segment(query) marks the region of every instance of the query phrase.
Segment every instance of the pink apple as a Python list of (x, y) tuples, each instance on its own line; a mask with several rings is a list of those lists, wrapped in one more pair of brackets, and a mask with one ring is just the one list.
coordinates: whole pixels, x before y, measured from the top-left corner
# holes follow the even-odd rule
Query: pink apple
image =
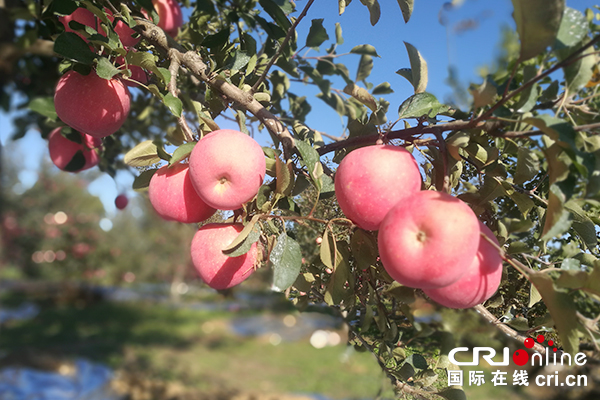
[(121, 127), (128, 115), (130, 108), (130, 96), (126, 87), (120, 79), (112, 79), (108, 80), (100, 78), (93, 69), (88, 75), (82, 75), (75, 71), (69, 71), (60, 78), (55, 91), (54, 100), (57, 115), (65, 123), (75, 129), (98, 138), (108, 136), (115, 132)]
[(66, 137), (61, 134), (63, 127), (58, 127), (51, 132), (48, 138), (49, 142), (49, 151), (51, 160), (59, 169), (71, 172), (75, 172), (91, 168), (99, 163), (99, 159), (98, 150), (101, 145), (101, 140), (85, 134), (74, 131)]
[[(480, 236), (478, 251), (471, 264), (465, 273), (459, 280), (452, 284), (441, 288), (431, 289), (424, 289), (424, 293), (439, 304), (446, 307), (459, 309), (470, 308), (487, 300), (496, 292), (500, 284), (502, 275), (502, 260), (497, 249), (486, 240)], [(497, 245), (499, 244), (496, 238), (489, 228), (480, 222), (480, 230)]]
[(115, 199), (115, 205), (117, 209), (122, 210), (126, 208), (128, 204), (128, 197), (124, 194), (119, 194)]
[(249, 136), (239, 131), (224, 129), (212, 132), (199, 141), (194, 148), (190, 156), (190, 174), (191, 180), (198, 194), (208, 205), (221, 210), (235, 210), (254, 198), (263, 182), (266, 171), (265, 157), (261, 146)]
[(86, 26), (90, 27), (97, 31), (100, 35), (106, 36), (106, 32), (102, 28), (100, 25), (100, 22), (94, 14), (90, 11), (82, 7), (78, 7), (71, 15), (59, 17), (59, 21), (63, 24), (66, 32), (73, 32), (80, 36), (83, 40), (87, 41), (87, 38), (83, 36), (83, 34), (74, 30), (69, 27), (69, 22), (74, 21)]
[(236, 257), (229, 257), (222, 252), (238, 235), (244, 229), (242, 224), (207, 224), (199, 229), (192, 240), (191, 249), (191, 255), (193, 264), (203, 281), (212, 288), (220, 290), (230, 288), (242, 282), (252, 274), (257, 258), (258, 249), (255, 242), (246, 254)]
[(183, 24), (183, 15), (179, 3), (175, 0), (153, 0), (152, 2), (159, 17), (159, 21), (158, 26), (164, 30), (168, 34), (173, 37), (177, 37), (178, 30)]
[(420, 190), (421, 186), (421, 177), (418, 166), (414, 158), (408, 151), (401, 147), (389, 145), (374, 145), (356, 149), (344, 157), (337, 170), (335, 178), (335, 192), (340, 206), (345, 215), (357, 225), (366, 230), (378, 230), (381, 222), (390, 209), (401, 200)]
[(447, 286), (459, 280), (466, 272), (474, 258), (480, 242), (480, 229), (477, 217), (467, 204), (449, 194), (431, 191), (420, 191), (401, 201), (392, 208), (381, 223), (378, 236), (378, 247), (382, 263), (389, 275), (398, 282), (406, 286), (425, 289)]
[[(118, 35), (124, 47), (132, 47), (138, 44), (141, 38), (135, 38), (131, 36), (137, 33), (135, 31), (126, 24), (126, 23), (120, 20), (114, 26), (114, 30)], [(106, 8), (103, 10), (107, 13), (107, 17), (111, 23), (114, 22), (113, 12)]]
[(216, 210), (208, 205), (199, 197), (194, 188), (190, 179), (189, 168), (188, 164), (177, 163), (171, 167), (163, 166), (155, 173), (151, 179), (149, 187), (149, 198), (152, 205), (160, 217), (166, 220), (172, 220), (187, 223), (195, 223), (203, 221), (212, 216)]

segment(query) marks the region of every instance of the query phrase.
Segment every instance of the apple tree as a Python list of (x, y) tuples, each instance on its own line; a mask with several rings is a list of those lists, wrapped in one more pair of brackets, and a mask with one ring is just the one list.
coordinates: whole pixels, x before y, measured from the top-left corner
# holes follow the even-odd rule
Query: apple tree
[[(466, 340), (486, 346), (512, 338), (522, 342), (527, 336), (545, 331), (564, 352), (598, 351), (600, 308), (600, 266), (597, 235), (600, 207), (600, 142), (598, 138), (598, 14), (591, 9), (583, 13), (567, 6), (564, 0), (512, 0), (518, 47), (508, 47), (498, 69), (470, 87), (471, 105), (446, 104), (427, 91), (427, 63), (417, 48), (405, 42), (410, 64), (396, 71), (414, 86), (414, 95), (393, 104), (381, 96), (391, 93), (389, 82), (370, 82), (376, 48), (387, 43), (356, 44), (348, 55), (338, 54), (336, 47), (344, 41), (342, 25), (326, 26), (323, 19), (305, 19), (314, 1), (266, 0), (153, 0), (116, 1), (100, 0), (6, 0), (0, 10), (1, 102), (6, 111), (11, 103), (19, 105), (16, 139), (33, 125), (46, 137), (56, 127), (64, 127), (64, 137), (77, 130), (102, 138), (98, 168), (109, 174), (128, 167), (137, 170), (134, 188), (144, 192), (160, 165), (183, 165), (206, 135), (220, 130), (220, 123), (235, 121), (241, 131), (273, 144), (263, 147), (267, 177), (251, 199), (230, 212), (228, 222), (243, 224), (236, 237), (222, 252), (238, 258), (255, 248), (255, 268), (271, 268), (271, 288), (281, 291), (302, 310), (312, 303), (328, 304), (345, 318), (350, 329), (349, 340), (356, 348), (372, 352), (400, 394), (459, 398), (463, 392), (445, 384), (449, 350)], [(504, 266), (500, 286), (493, 296), (469, 310), (452, 310), (429, 300), (426, 287), (415, 288), (395, 281), (384, 264), (391, 256), (402, 260), (413, 246), (381, 249), (377, 228), (366, 227), (345, 212), (336, 183), (336, 169), (356, 149), (383, 145), (403, 148), (415, 158), (422, 181), (417, 190), (439, 192), (434, 196), (463, 204), (474, 217), (468, 228), (451, 221), (454, 212), (426, 221), (432, 232), (453, 232), (446, 237), (477, 231), (467, 242), (484, 241)], [(362, 7), (373, 26), (383, 13), (397, 13), (409, 24), (413, 7), (426, 7), (426, 1), (400, 0), (392, 2), (338, 0), (340, 15), (349, 7)], [(308, 119), (314, 107), (330, 107), (343, 118), (347, 135), (336, 139)], [(403, 172), (383, 165), (364, 183)], [(471, 251), (465, 259), (474, 259), (473, 246), (446, 246), (449, 256)], [(301, 95), (303, 84), (318, 88), (316, 99)], [(120, 106), (110, 122), (98, 122), (118, 102)], [(299, 24), (311, 24), (307, 35), (301, 38), (296, 30)], [(359, 59), (354, 77), (343, 62)], [(316, 57), (302, 56), (300, 49), (319, 51)], [(368, 168), (359, 162), (353, 172), (360, 175)], [(435, 311), (429, 319), (420, 316), (423, 308)], [(477, 223), (483, 223), (494, 236), (479, 231)], [(74, 75), (78, 80), (68, 89), (62, 89)], [(243, 160), (243, 154), (227, 154), (227, 147), (219, 152)], [(479, 320), (480, 336), (470, 329)], [(124, 83), (137, 87), (128, 95)], [(417, 215), (421, 203), (412, 200)]]

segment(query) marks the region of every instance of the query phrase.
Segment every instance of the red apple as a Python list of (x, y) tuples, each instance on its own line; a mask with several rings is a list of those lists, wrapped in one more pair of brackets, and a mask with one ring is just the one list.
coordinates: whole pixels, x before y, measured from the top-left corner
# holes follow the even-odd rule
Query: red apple
[(61, 170), (72, 172), (76, 172), (91, 168), (99, 163), (99, 156), (97, 150), (101, 145), (101, 140), (85, 134), (74, 131), (66, 136), (61, 135), (62, 127), (58, 127), (51, 132), (48, 138), (49, 142), (49, 151), (52, 162)]
[[(126, 24), (126, 23), (120, 20), (114, 26), (114, 30), (118, 35), (124, 47), (132, 47), (138, 44), (141, 38), (135, 38), (131, 36), (137, 33), (135, 31)], [(112, 22), (114, 22), (113, 12), (106, 8), (104, 10), (107, 14), (107, 18)]]
[(161, 167), (152, 177), (149, 186), (149, 200), (159, 216), (166, 220), (172, 220), (187, 223), (195, 223), (203, 221), (212, 216), (216, 210), (207, 205), (198, 195), (195, 190), (190, 179), (188, 164), (177, 163), (171, 167), (165, 166)]
[(353, 150), (343, 159), (337, 170), (335, 178), (335, 192), (340, 206), (345, 215), (362, 229), (369, 230), (378, 230), (381, 222), (390, 209), (401, 200), (420, 190), (421, 186), (421, 177), (418, 166), (414, 158), (408, 151), (401, 147), (389, 145), (374, 145)]
[(128, 115), (130, 108), (130, 96), (126, 87), (120, 79), (112, 79), (108, 80), (100, 78), (93, 69), (88, 75), (82, 75), (75, 71), (69, 71), (60, 78), (55, 91), (54, 100), (57, 115), (65, 123), (75, 129), (98, 138), (108, 136), (115, 132), (121, 127)]
[(190, 156), (190, 174), (191, 180), (199, 196), (210, 206), (222, 210), (233, 210), (238, 209), (245, 203), (253, 199), (263, 182), (266, 171), (265, 157), (261, 146), (249, 136), (239, 131), (224, 129), (209, 133), (196, 144)]
[(100, 25), (100, 22), (94, 14), (90, 11), (83, 7), (79, 7), (71, 14), (67, 16), (63, 16), (58, 18), (63, 25), (66, 32), (73, 32), (80, 36), (83, 40), (87, 41), (87, 38), (82, 35), (81, 33), (74, 30), (69, 27), (69, 22), (75, 21), (83, 25), (88, 26), (92, 28), (105, 37), (107, 35)]
[(158, 26), (164, 30), (168, 34), (173, 37), (177, 37), (178, 30), (183, 24), (183, 15), (179, 3), (175, 0), (153, 0), (152, 2), (159, 17), (159, 21)]
[(126, 208), (128, 204), (128, 197), (124, 194), (119, 194), (115, 199), (115, 205), (117, 209), (122, 210)]
[(378, 247), (382, 263), (389, 275), (398, 282), (406, 286), (425, 289), (447, 286), (459, 280), (466, 272), (474, 258), (480, 242), (480, 229), (477, 217), (467, 204), (449, 194), (431, 191), (420, 191), (401, 201), (392, 208), (381, 223), (378, 236)]
[(229, 257), (222, 252), (238, 235), (243, 229), (243, 224), (207, 224), (199, 229), (192, 240), (191, 249), (191, 254), (193, 265), (205, 283), (212, 288), (220, 290), (230, 288), (240, 283), (250, 276), (254, 270), (258, 252), (256, 242), (246, 254), (236, 257)]
[[(478, 251), (471, 264), (465, 273), (459, 280), (452, 284), (441, 288), (431, 289), (424, 289), (424, 293), (437, 303), (446, 307), (462, 309), (472, 307), (485, 301), (491, 297), (497, 290), (500, 284), (502, 275), (502, 260), (497, 249), (486, 240), (480, 236)], [(487, 226), (480, 222), (480, 230), (497, 245), (499, 244), (496, 238)]]

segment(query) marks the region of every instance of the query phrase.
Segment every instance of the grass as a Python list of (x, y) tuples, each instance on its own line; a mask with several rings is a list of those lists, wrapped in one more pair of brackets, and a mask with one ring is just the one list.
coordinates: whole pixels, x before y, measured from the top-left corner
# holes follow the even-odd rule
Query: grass
[(391, 395), (390, 388), (374, 358), (368, 353), (357, 353), (344, 345), (316, 349), (310, 345), (308, 339), (272, 345), (266, 337), (244, 338), (231, 334), (227, 328), (231, 317), (239, 315), (220, 311), (213, 312), (176, 308), (158, 304), (97, 302), (86, 305), (44, 305), (39, 315), (32, 320), (15, 322), (3, 327), (0, 337), (0, 350), (9, 354), (0, 364), (14, 363), (21, 354), (46, 354), (66, 358), (83, 357), (106, 364), (116, 370), (140, 373), (148, 378), (181, 383), (186, 387), (206, 391), (221, 389), (281, 393), (317, 393), (336, 399), (359, 399), (373, 398), (383, 388)]

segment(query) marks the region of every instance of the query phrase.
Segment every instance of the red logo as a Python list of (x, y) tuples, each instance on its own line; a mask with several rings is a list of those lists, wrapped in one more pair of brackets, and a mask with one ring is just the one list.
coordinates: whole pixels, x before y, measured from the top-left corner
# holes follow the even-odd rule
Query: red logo
[[(512, 357), (514, 363), (520, 366), (523, 366), (529, 362), (530, 357), (528, 352), (524, 350), (520, 349), (514, 352)], [(533, 348), (535, 344), (534, 338), (528, 338), (524, 340), (524, 346), (529, 349)], [(537, 342), (541, 344), (545, 341), (545, 337), (541, 334), (537, 336)], [(554, 342), (551, 340), (547, 341), (548, 346), (553, 346)], [(552, 347), (553, 352), (557, 351), (557, 347)]]

